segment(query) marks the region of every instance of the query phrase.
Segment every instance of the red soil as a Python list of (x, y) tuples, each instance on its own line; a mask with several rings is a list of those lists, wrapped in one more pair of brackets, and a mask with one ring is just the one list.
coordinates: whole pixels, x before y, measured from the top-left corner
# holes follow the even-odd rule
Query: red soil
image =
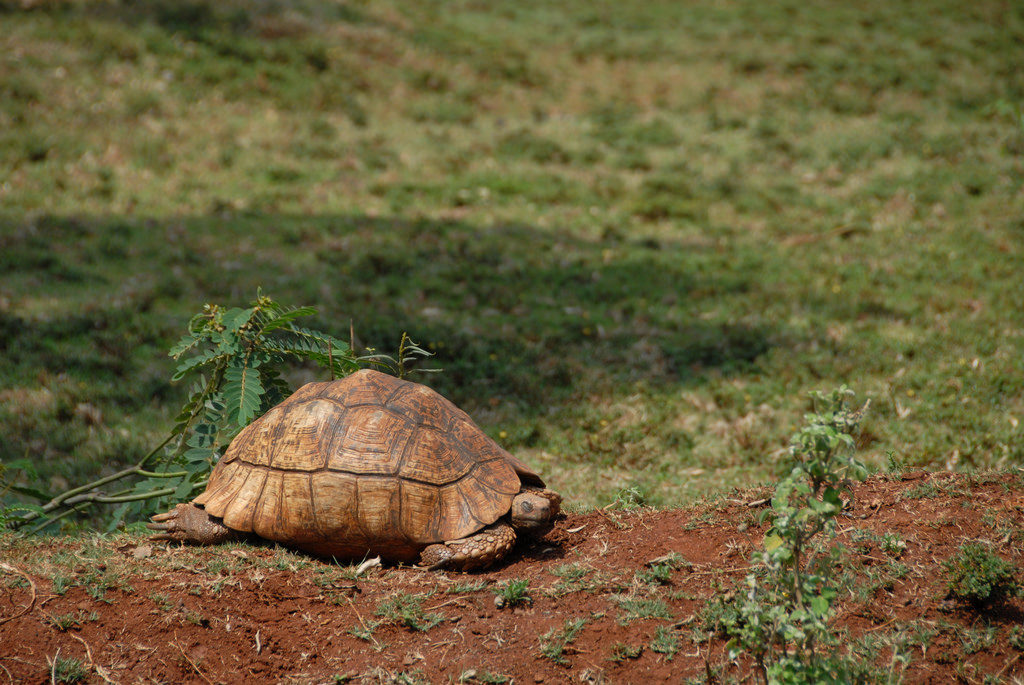
[[(503, 675), (517, 683), (605, 682), (629, 683), (676, 682), (717, 673), (730, 680), (750, 673), (748, 661), (728, 662), (722, 639), (692, 640), (708, 600), (743, 578), (764, 531), (752, 502), (768, 493), (750, 492), (681, 510), (610, 511), (568, 515), (544, 540), (520, 548), (506, 565), (481, 574), (433, 573), (398, 567), (371, 568), (355, 581), (352, 570), (269, 546), (231, 545), (207, 548), (166, 547), (131, 536), (23, 541), (0, 535), (0, 681), (44, 683), (59, 675), (54, 658), (79, 660), (87, 682), (365, 682), (499, 682), (487, 678)], [(840, 541), (850, 549), (849, 565), (864, 583), (871, 573), (887, 575), (869, 594), (842, 596), (834, 623), (853, 638), (873, 634), (909, 640), (910, 664), (904, 672), (906, 682), (977, 682), (996, 674), (1008, 682), (1024, 678), (1023, 635), (1014, 631), (1024, 618), (1024, 600), (982, 612), (946, 599), (944, 562), (966, 540), (987, 540), (1001, 557), (1024, 568), (1024, 504), (1020, 476), (977, 477), (916, 473), (895, 481), (876, 477), (857, 488), (855, 501), (840, 520)], [(383, 616), (387, 600), (419, 595), (421, 611), (441, 620), (424, 631), (407, 626), (399, 616)], [(686, 560), (665, 585), (636, 578), (650, 562), (673, 552)], [(508, 580), (527, 580), (532, 603), (498, 608), (495, 590)], [(671, 618), (629, 618), (628, 598), (660, 600)], [(586, 622), (559, 656), (551, 638), (575, 618)], [(658, 629), (679, 644), (673, 655), (652, 648)], [(877, 535), (896, 534), (906, 549), (881, 549)], [(891, 649), (882, 645), (877, 654), (880, 668), (889, 665)]]

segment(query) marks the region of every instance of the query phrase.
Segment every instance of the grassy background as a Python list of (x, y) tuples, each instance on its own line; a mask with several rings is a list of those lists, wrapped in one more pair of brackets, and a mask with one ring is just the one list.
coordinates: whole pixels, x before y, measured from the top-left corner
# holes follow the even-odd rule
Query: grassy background
[(346, 339), (351, 320), (362, 343), (391, 350), (403, 329), (433, 348), (445, 373), (427, 379), (578, 505), (601, 505), (629, 486), (655, 505), (681, 504), (705, 492), (754, 483), (778, 473), (789, 436), (807, 409), (806, 391), (847, 383), (873, 403), (862, 444), (868, 461), (881, 466), (890, 452), (906, 464), (958, 469), (1023, 463), (1024, 195), (1024, 6), (1010, 2), (651, 2), (263, 2), (175, 0), (125, 4), (85, 1), (0, 3), (0, 461), (32, 460), (39, 485), (56, 490), (129, 461), (162, 439), (182, 398), (165, 351), (204, 301), (242, 305), (261, 287), (280, 302), (318, 306), (317, 326)]

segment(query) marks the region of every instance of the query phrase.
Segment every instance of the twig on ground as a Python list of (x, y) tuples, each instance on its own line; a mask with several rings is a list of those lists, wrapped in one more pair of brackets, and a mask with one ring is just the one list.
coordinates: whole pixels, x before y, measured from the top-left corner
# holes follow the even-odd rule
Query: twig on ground
[(0, 620), (0, 625), (10, 621), (14, 620), (31, 612), (35, 605), (36, 599), (36, 587), (30, 576), (24, 572), (6, 563), (0, 562), (0, 569), (12, 573), (19, 575), (25, 579), (29, 583), (31, 591), (31, 596), (29, 604), (19, 613), (9, 617)]
[(182, 654), (184, 658), (188, 663), (203, 680), (210, 685), (213, 685), (212, 681), (207, 678), (194, 662), (189, 657), (182, 646), (176, 641), (174, 643)]
[(706, 571), (697, 571), (688, 573), (686, 577), (683, 579), (695, 576), (729, 573), (745, 571), (749, 571), (756, 567), (750, 566), (746, 566), (744, 567), (737, 567), (725, 569), (714, 569)]
[(1011, 659), (995, 674), (994, 679), (995, 681), (999, 681), (1004, 673), (1015, 663), (1020, 659), (1022, 653), (1019, 653)]
[(106, 683), (110, 683), (116, 685), (116, 681), (113, 680), (108, 676), (109, 670), (95, 663), (93, 659), (90, 647), (84, 639), (71, 633), (71, 637), (72, 637), (82, 643), (86, 650), (86, 655), (90, 666)]

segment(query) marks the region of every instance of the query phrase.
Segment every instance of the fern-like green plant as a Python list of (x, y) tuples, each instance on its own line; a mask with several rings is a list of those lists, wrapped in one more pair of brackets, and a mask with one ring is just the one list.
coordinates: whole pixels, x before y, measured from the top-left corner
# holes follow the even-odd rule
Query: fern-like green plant
[[(116, 473), (69, 490), (47, 500), (45, 495), (11, 485), (14, 481), (0, 472), (0, 485), (37, 499), (37, 503), (0, 509), (0, 523), (16, 529), (33, 523), (29, 532), (37, 532), (70, 515), (96, 504), (118, 504), (108, 526), (110, 530), (176, 501), (183, 501), (205, 486), (210, 471), (231, 440), (245, 426), (291, 394), (281, 374), (288, 362), (311, 361), (328, 370), (331, 379), (348, 375), (365, 363), (404, 375), (413, 360), (429, 355), (403, 333), (397, 360), (381, 353), (357, 358), (349, 344), (323, 332), (299, 326), (297, 320), (317, 313), (313, 307), (285, 307), (259, 292), (246, 309), (207, 304), (188, 324), (187, 333), (168, 352), (178, 363), (171, 381), (193, 378), (188, 397), (166, 439), (134, 465)], [(113, 490), (105, 489), (115, 483), (131, 482), (131, 486)]]
[(188, 323), (188, 332), (170, 349), (169, 356), (180, 361), (171, 380), (178, 381), (191, 374), (200, 374), (191, 389), (188, 399), (176, 419), (172, 434), (178, 439), (177, 452), (183, 453), (186, 462), (210, 462), (218, 446), (230, 440), (239, 430), (289, 395), (289, 388), (280, 375), (283, 366), (289, 361), (312, 361), (329, 370), (332, 379), (350, 374), (359, 368), (357, 360), (348, 344), (325, 333), (296, 325), (296, 319), (317, 313), (313, 307), (286, 308), (259, 292), (256, 300), (247, 308), (223, 308), (217, 305), (208, 305)]

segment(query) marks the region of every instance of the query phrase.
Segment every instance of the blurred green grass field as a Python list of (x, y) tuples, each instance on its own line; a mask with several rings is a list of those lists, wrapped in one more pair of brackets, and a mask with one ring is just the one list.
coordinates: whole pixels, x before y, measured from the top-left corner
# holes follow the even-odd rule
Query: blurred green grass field
[[(934, 469), (998, 467), (1024, 463), (1024, 4), (1003, 1), (849, 2), (410, 2), (81, 1), (0, 3), (0, 461), (34, 463), (36, 485), (56, 491), (137, 458), (164, 437), (183, 398), (165, 351), (204, 302), (244, 305), (260, 287), (280, 302), (318, 306), (317, 326), (347, 340), (351, 321), (362, 344), (390, 351), (404, 330), (433, 350), (444, 373), (426, 378), (579, 506), (601, 505), (631, 487), (648, 503), (666, 507), (775, 476), (811, 391), (847, 383), (872, 404), (861, 446), (867, 462), (883, 467), (889, 458)], [(313, 379), (312, 370), (299, 369), (293, 382)]]

